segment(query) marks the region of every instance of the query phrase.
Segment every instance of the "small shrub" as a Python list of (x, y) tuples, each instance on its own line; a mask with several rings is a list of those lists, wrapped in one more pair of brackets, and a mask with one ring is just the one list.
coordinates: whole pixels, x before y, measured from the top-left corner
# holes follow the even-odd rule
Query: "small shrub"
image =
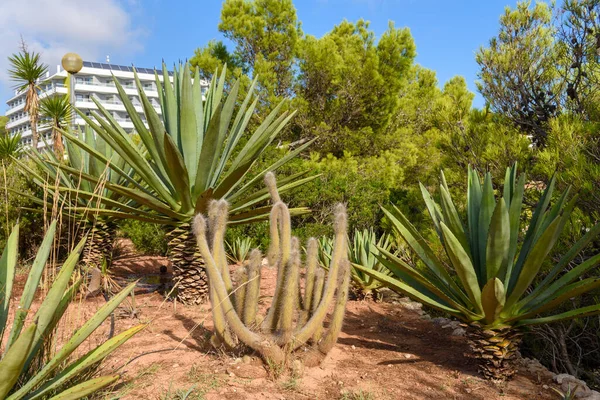
[(164, 229), (160, 225), (134, 220), (129, 220), (123, 224), (121, 228), (123, 235), (131, 240), (134, 246), (137, 251), (147, 255), (156, 255), (165, 256), (167, 249), (167, 241)]

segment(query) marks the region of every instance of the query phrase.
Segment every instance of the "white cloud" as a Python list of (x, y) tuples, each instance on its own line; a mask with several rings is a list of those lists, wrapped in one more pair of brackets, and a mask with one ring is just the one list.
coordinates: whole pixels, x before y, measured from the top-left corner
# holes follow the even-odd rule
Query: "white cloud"
[(8, 66), (7, 57), (18, 51), (21, 35), (30, 49), (41, 53), (43, 61), (49, 65), (49, 71), (53, 73), (65, 53), (71, 51), (77, 52), (86, 60), (103, 61), (106, 55), (130, 54), (142, 50), (141, 39), (143, 32), (134, 25), (127, 7), (136, 7), (138, 3), (127, 0), (126, 4), (117, 0), (0, 0), (0, 94), (7, 95), (12, 84), (8, 79), (6, 72)]

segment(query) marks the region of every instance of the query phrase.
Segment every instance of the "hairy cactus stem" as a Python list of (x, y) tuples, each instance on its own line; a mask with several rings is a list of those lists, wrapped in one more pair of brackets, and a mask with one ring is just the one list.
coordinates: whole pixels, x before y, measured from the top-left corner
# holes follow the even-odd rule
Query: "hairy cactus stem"
[[(321, 301), (323, 292), (324, 285), (325, 273), (323, 269), (319, 269), (315, 272), (314, 281), (314, 286), (313, 297), (311, 301), (311, 307), (309, 317), (312, 317), (316, 311), (318, 306)], [(315, 330), (312, 337), (313, 342), (317, 342), (320, 340), (322, 332), (322, 327), (320, 324)]]
[(278, 340), (278, 344), (282, 345), (288, 343), (292, 335), (293, 319), (296, 309), (296, 305), (300, 263), (300, 252), (298, 239), (295, 236), (292, 240), (292, 250), (290, 259), (286, 266), (283, 287), (281, 294), (282, 298), (282, 306), (280, 315), (275, 317), (278, 322), (280, 332)]
[(318, 262), (318, 241), (314, 238), (310, 238), (307, 243), (306, 270), (304, 281), (305, 282), (304, 293), (302, 304), (303, 311), (298, 325), (303, 325), (307, 321), (310, 314), (313, 302), (312, 301), (312, 297), (315, 279), (315, 273)]
[(340, 332), (342, 327), (348, 295), (350, 279), (350, 264), (348, 260), (345, 259), (340, 269), (340, 275), (338, 281), (337, 298), (329, 327), (327, 332), (323, 338), (318, 344), (318, 348), (321, 353), (326, 354), (331, 350), (337, 341)]
[(258, 309), (258, 303), (260, 292), (260, 272), (262, 256), (260, 250), (255, 249), (250, 252), (249, 261), (247, 267), (247, 282), (248, 282), (245, 295), (244, 304), (243, 320), (245, 324), (251, 326), (256, 324)]
[(281, 199), (278, 190), (275, 176), (272, 172), (268, 171), (266, 175), (265, 173), (264, 182), (268, 189), (273, 203), (274, 204), (281, 201)]
[(317, 308), (306, 324), (298, 330), (295, 336), (295, 346), (294, 350), (298, 348), (311, 338), (316, 330), (323, 322), (327, 314), (327, 310), (333, 299), (335, 292), (340, 266), (347, 258), (347, 220), (345, 210), (345, 206), (339, 203), (336, 207), (334, 230), (335, 232), (334, 243), (334, 247), (327, 278), (323, 292), (322, 298)]
[[(246, 292), (248, 283), (248, 277), (247, 264), (240, 266), (235, 270), (235, 279), (237, 283), (235, 290), (233, 291), (234, 295), (235, 305), (234, 303), (235, 309), (238, 315), (243, 316), (245, 305)], [(246, 321), (243, 322), (246, 323)]]
[(195, 217), (194, 224), (194, 233), (195, 233), (199, 250), (206, 262), (206, 266), (211, 285), (215, 288), (216, 300), (220, 303), (228, 324), (237, 337), (245, 344), (256, 351), (260, 353), (264, 360), (269, 359), (276, 363), (283, 363), (285, 360), (285, 355), (281, 349), (271, 341), (247, 328), (236, 314), (222, 278), (220, 274), (216, 263), (210, 252), (206, 236), (206, 222), (203, 215), (199, 214)]
[(224, 242), (225, 235), (228, 217), (228, 212), (229, 206), (226, 200), (211, 201), (209, 208), (209, 224), (212, 241), (211, 245), (213, 256), (220, 271), (227, 290), (230, 294), (233, 289), (233, 285), (231, 280)]
[(284, 282), (284, 270), (289, 261), (291, 249), (291, 220), (288, 207), (283, 203), (278, 201), (273, 207), (271, 214), (271, 229), (278, 226), (277, 220), (284, 221), (278, 234), (280, 238), (280, 252), (277, 263), (278, 269), (276, 287), (271, 306), (265, 318), (262, 323), (261, 329), (267, 332), (271, 332), (275, 330), (279, 322), (278, 317), (280, 316), (281, 300), (281, 293)]

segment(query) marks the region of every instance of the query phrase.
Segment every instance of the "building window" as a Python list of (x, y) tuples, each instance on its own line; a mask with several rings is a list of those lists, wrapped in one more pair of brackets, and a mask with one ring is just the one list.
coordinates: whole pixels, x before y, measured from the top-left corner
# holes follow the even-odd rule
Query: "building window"
[(92, 77), (76, 77), (76, 83), (81, 84), (92, 84)]

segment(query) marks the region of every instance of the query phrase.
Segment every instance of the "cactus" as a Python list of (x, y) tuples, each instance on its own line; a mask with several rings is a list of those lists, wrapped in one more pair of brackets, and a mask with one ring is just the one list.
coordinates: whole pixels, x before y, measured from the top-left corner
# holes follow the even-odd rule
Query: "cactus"
[[(225, 345), (231, 347), (237, 342), (256, 352), (269, 364), (283, 365), (297, 354), (302, 354), (305, 364), (316, 364), (329, 352), (336, 342), (342, 327), (350, 279), (350, 265), (347, 258), (347, 224), (345, 206), (337, 205), (335, 213), (335, 233), (333, 254), (327, 273), (318, 266), (318, 242), (314, 239), (308, 240), (305, 273), (301, 280), (302, 259), (300, 241), (291, 235), (291, 221), (288, 207), (280, 200), (274, 175), (269, 172), (264, 178), (273, 203), (270, 215), (271, 241), (267, 258), (270, 266), (277, 269), (277, 282), (271, 306), (262, 320), (258, 313), (262, 254), (258, 249), (252, 251), (248, 260), (234, 272), (235, 279), (231, 279), (225, 257), (223, 243), (228, 213), (228, 203), (223, 200), (210, 202), (207, 219), (199, 213), (194, 220), (194, 231), (200, 253), (206, 262), (214, 324), (213, 345)], [(323, 324), (330, 309), (333, 309), (328, 327), (324, 328)], [(237, 282), (234, 289), (231, 281)]]

